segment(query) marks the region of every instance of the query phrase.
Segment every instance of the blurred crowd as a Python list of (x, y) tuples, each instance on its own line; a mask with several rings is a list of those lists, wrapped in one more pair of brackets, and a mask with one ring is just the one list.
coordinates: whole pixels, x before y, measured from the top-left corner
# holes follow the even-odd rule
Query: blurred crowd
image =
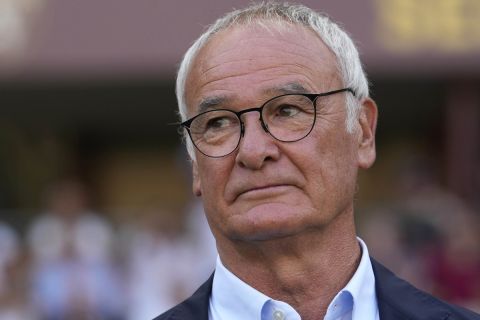
[(431, 162), (421, 158), (406, 163), (399, 169), (396, 185), (397, 200), (370, 210), (369, 215), (360, 228), (360, 233), (368, 245), (373, 256), (403, 278), (408, 280), (420, 288), (452, 303), (480, 312), (480, 210), (476, 210), (460, 197), (443, 187), (432, 170)]
[[(200, 203), (192, 202), (184, 216), (154, 207), (140, 217), (133, 217), (126, 223), (115, 223), (88, 207), (87, 192), (79, 182), (63, 181), (49, 189), (45, 211), (36, 217), (22, 233), (5, 223), (0, 223), (0, 320), (37, 320), (84, 319), (127, 320), (150, 319), (190, 295), (212, 273), (216, 257), (215, 244), (204, 217)], [(480, 311), (480, 231), (478, 215), (459, 198), (439, 187), (421, 169), (418, 173), (411, 169), (399, 182), (399, 202), (381, 206), (360, 217), (360, 235), (367, 243), (373, 256), (416, 285), (444, 299)]]
[(150, 319), (185, 298), (209, 276), (213, 269), (216, 257), (215, 244), (209, 230), (200, 205), (192, 203), (185, 221), (178, 220), (170, 213), (153, 208), (138, 218), (132, 217), (128, 224), (114, 224), (98, 213), (88, 208), (87, 193), (82, 185), (74, 181), (64, 181), (52, 187), (47, 193), (46, 210), (30, 223), (22, 236), (6, 223), (0, 223), (0, 320), (85, 320), (89, 319), (118, 320)]

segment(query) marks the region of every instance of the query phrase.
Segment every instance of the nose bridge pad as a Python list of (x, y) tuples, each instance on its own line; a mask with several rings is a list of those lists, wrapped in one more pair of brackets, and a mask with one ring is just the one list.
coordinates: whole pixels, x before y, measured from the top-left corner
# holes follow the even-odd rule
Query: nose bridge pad
[(260, 117), (259, 120), (261, 124), (261, 125), (265, 132), (269, 133), (268, 125), (265, 123), (262, 117)]
[(245, 126), (242, 120), (240, 123), (241, 134), (240, 132), (241, 139), (242, 137), (243, 139), (245, 132)]
[(261, 126), (266, 133), (269, 133), (268, 125), (265, 122), (263, 118), (262, 110), (259, 110), (259, 119), (258, 119), (261, 125)]

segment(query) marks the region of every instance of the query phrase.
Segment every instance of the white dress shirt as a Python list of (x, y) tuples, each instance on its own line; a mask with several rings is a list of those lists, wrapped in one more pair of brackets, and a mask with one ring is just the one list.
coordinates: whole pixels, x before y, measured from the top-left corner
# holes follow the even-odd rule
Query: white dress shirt
[[(258, 291), (238, 278), (226, 268), (218, 256), (209, 306), (209, 320), (216, 320), (301, 320), (300, 315), (287, 303), (275, 300)], [(359, 266), (353, 276), (347, 284), (335, 297), (329, 305), (324, 320), (379, 320), (379, 316), (375, 290), (375, 280), (371, 263), (366, 245), (361, 239), (357, 237), (362, 250), (362, 254)]]

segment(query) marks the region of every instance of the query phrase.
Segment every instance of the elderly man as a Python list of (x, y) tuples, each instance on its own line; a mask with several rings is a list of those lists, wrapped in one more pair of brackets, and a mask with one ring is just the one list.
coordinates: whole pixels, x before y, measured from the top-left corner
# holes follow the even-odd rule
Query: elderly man
[(353, 42), (341, 28), (326, 17), (304, 6), (273, 3), (263, 3), (229, 13), (214, 24), (193, 44), (186, 54), (180, 68), (177, 81), (177, 96), (193, 167), (193, 193), (202, 198), (209, 224), (216, 239), (219, 255), (215, 273), (193, 296), (155, 319), (235, 320), (258, 319), (480, 319), (477, 315), (438, 300), (402, 281), (369, 257), (365, 243), (357, 237), (354, 222), (354, 200), (358, 169), (370, 168), (375, 159), (375, 132), (378, 108), (368, 93), (368, 84)]

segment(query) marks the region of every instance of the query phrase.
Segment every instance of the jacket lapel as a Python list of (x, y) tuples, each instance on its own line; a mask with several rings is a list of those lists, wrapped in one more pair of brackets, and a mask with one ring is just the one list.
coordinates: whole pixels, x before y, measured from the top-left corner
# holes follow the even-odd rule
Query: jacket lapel
[(208, 320), (209, 301), (212, 289), (213, 277), (213, 273), (208, 280), (189, 298), (182, 303), (165, 314), (163, 319), (174, 320)]
[(442, 302), (427, 294), (417, 289), (407, 282), (397, 277), (382, 265), (371, 258), (373, 270), (375, 275), (375, 281), (377, 300), (380, 318), (381, 320), (432, 319), (444, 320), (449, 318), (451, 314)]

